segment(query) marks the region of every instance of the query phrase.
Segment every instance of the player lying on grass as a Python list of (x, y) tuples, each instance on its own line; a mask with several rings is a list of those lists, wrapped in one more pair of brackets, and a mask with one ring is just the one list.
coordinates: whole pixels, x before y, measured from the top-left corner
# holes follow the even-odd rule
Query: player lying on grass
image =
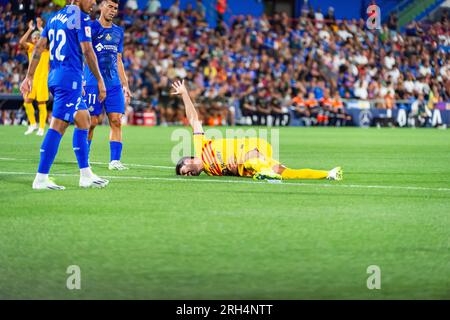
[(193, 129), (195, 153), (195, 157), (184, 157), (180, 159), (176, 166), (176, 175), (197, 176), (202, 172), (212, 176), (233, 176), (252, 177), (256, 180), (306, 179), (319, 179), (342, 180), (343, 176), (341, 168), (337, 167), (329, 171), (305, 169), (292, 169), (285, 166), (276, 160), (272, 158), (272, 149), (269, 143), (263, 139), (255, 138), (220, 139), (212, 140), (208, 140), (204, 138), (204, 131), (200, 122), (194, 105), (190, 98), (188, 91), (183, 82), (176, 82), (172, 85), (174, 90), (173, 95), (180, 95), (185, 106), (187, 119)]

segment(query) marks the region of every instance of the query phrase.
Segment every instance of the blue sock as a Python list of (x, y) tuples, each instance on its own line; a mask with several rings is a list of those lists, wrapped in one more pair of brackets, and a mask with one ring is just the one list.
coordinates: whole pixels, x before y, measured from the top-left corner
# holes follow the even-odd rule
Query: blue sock
[(50, 128), (47, 132), (45, 137), (41, 146), (40, 161), (38, 169), (38, 173), (44, 174), (48, 174), (55, 158), (57, 153), (62, 136), (60, 133), (55, 130)]
[(88, 152), (90, 155), (90, 151), (92, 140), (88, 140)]
[(114, 141), (110, 141), (110, 161), (116, 160), (120, 160), (121, 159), (122, 147), (122, 143), (120, 142)]
[(80, 169), (86, 168), (89, 167), (88, 159), (89, 157), (89, 147), (87, 138), (88, 136), (88, 129), (82, 129), (76, 128), (74, 129), (73, 140), (73, 149), (75, 153), (78, 163)]

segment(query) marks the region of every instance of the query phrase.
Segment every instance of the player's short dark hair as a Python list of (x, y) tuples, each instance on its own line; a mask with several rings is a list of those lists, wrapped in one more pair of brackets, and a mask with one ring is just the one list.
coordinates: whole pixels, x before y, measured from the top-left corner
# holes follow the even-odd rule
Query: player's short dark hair
[(109, 1), (113, 2), (117, 4), (119, 4), (120, 0), (101, 0), (100, 3), (102, 2)]
[(176, 166), (176, 173), (177, 175), (181, 175), (181, 171), (180, 173), (181, 168), (185, 165), (185, 161), (190, 159), (194, 159), (194, 157), (190, 156), (184, 156), (186, 157), (182, 157), (178, 162)]

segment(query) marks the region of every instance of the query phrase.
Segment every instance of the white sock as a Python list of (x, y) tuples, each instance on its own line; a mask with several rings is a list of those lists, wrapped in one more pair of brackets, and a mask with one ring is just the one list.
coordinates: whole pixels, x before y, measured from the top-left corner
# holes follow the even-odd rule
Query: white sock
[(36, 176), (35, 180), (38, 182), (44, 182), (48, 180), (48, 174), (37, 173)]
[(93, 176), (93, 173), (90, 167), (85, 167), (87, 168), (80, 169), (80, 175), (81, 177), (85, 177), (88, 178)]

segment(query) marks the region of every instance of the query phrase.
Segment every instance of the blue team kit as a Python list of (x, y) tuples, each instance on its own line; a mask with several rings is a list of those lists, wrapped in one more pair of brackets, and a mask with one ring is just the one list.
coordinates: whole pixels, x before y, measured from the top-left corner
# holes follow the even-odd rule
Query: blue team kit
[[(54, 98), (53, 109), (53, 117), (69, 122), (73, 122), (74, 113), (79, 110), (86, 110), (87, 107), (82, 98), (82, 89), (83, 55), (80, 42), (91, 42), (91, 24), (90, 17), (75, 6), (69, 6), (62, 9), (49, 20), (44, 29), (41, 36), (47, 38), (49, 43), (50, 59), (50, 70), (48, 80), (49, 89)], [(78, 21), (74, 23), (73, 17)]]
[(98, 100), (98, 91), (97, 80), (87, 66), (85, 66), (84, 75), (86, 83), (84, 100), (87, 105), (91, 115), (98, 116), (103, 112), (103, 106), (107, 113), (124, 113), (125, 101), (118, 71), (118, 65), (117, 54), (123, 52), (123, 30), (118, 26), (113, 24), (110, 28), (104, 28), (98, 20), (91, 23), (92, 35), (92, 44), (97, 57), (100, 71), (104, 80), (107, 91), (107, 97), (101, 104)]
[[(53, 117), (68, 122), (73, 122), (75, 113), (80, 110), (86, 110), (87, 107), (82, 98), (83, 53), (81, 47), (81, 42), (91, 42), (91, 36), (90, 17), (76, 6), (68, 5), (50, 18), (41, 35), (49, 40), (50, 68), (48, 79), (48, 86), (54, 98), (53, 109)], [(43, 174), (48, 174), (56, 156), (62, 136), (57, 130), (50, 127), (41, 145), (38, 173)], [(73, 137), (73, 148), (80, 170), (89, 168), (89, 151), (87, 142), (88, 130), (75, 127)]]

